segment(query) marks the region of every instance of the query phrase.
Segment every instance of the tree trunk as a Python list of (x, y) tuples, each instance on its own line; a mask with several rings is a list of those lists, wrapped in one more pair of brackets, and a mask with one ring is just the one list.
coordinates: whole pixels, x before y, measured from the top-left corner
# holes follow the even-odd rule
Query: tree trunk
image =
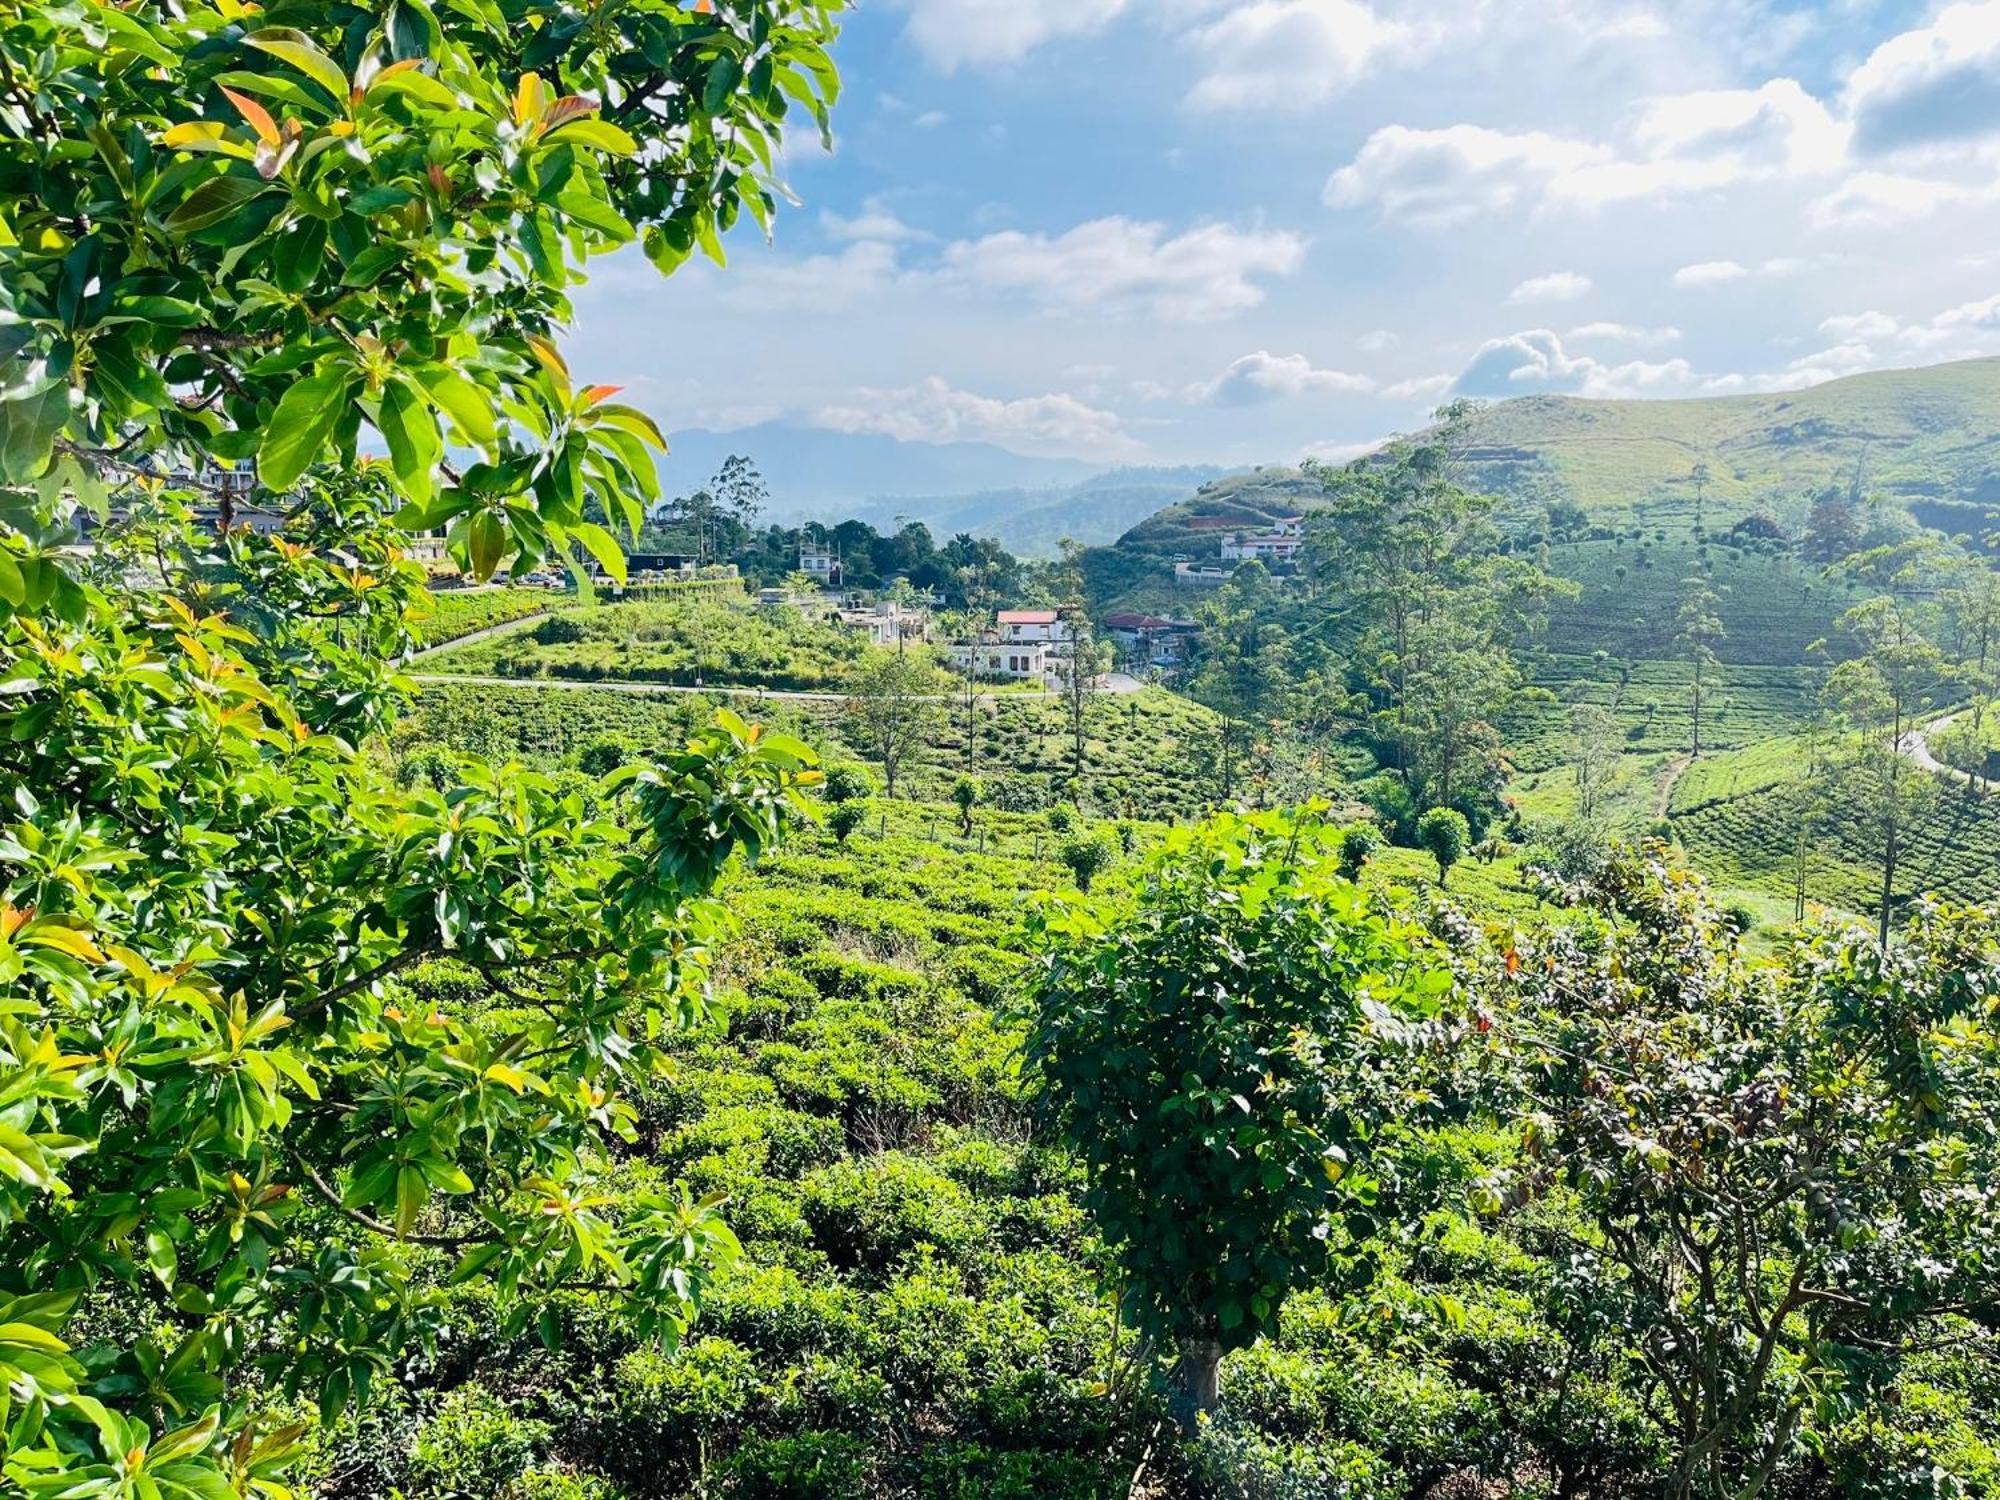
[(1880, 904), (1878, 939), (1880, 945), (1885, 951), (1888, 946), (1890, 937), (1892, 893), (1898, 854), (1898, 840), (1896, 831), (1891, 829), (1886, 843)]
[(1184, 1433), (1191, 1435), (1197, 1430), (1199, 1418), (1204, 1415), (1213, 1416), (1219, 1405), (1221, 1344), (1213, 1338), (1188, 1338), (1181, 1341), (1179, 1360), (1172, 1375), (1170, 1409)]

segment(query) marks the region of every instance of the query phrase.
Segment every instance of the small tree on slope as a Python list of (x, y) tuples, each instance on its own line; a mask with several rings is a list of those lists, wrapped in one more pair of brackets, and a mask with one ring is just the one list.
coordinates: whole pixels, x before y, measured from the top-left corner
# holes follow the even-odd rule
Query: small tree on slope
[(1175, 1401), (1184, 1423), (1218, 1402), (1220, 1357), (1274, 1329), (1286, 1297), (1299, 1286), (1358, 1287), (1370, 1273), (1356, 1246), (1369, 1232), (1376, 1185), (1366, 1166), (1377, 1127), (1400, 1112), (1376, 1063), (1414, 1022), (1436, 1015), (1453, 981), (1423, 934), (1390, 918), (1335, 869), (1335, 834), (1270, 815), (1224, 817), (1173, 835), (1145, 877), (1130, 915), (1111, 925), (1082, 907), (1053, 904), (1030, 917), (1039, 957), (1025, 1065), (1045, 1126), (1082, 1159), (1088, 1183), (1085, 1203), (1120, 1269), (1124, 1312), (1155, 1345), (1174, 1352)]

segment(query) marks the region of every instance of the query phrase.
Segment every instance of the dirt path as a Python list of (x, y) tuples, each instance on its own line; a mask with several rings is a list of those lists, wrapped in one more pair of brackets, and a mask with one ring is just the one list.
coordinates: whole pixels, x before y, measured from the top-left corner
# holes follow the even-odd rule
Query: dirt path
[(1655, 790), (1652, 817), (1656, 822), (1669, 816), (1672, 794), (1679, 780), (1693, 760), (1691, 754), (1683, 753), (1671, 757), (1662, 768)]
[[(579, 690), (598, 689), (637, 695), (682, 694), (847, 703), (851, 695), (841, 692), (786, 690), (726, 685), (689, 685), (615, 679), (584, 680), (553, 677), (513, 677), (433, 673), (413, 673), (414, 680), (423, 684), (457, 684)], [(976, 702), (1047, 699), (1056, 695), (1047, 691), (1011, 691), (977, 693)], [(963, 703), (961, 693), (914, 695), (919, 702)]]

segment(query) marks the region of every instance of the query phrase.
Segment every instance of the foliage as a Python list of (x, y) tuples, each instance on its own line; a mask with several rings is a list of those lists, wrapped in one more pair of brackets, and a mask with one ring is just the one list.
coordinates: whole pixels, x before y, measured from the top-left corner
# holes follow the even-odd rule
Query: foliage
[(1978, 1342), (1976, 1318), (1993, 1305), (1994, 1139), (1994, 1018), (2000, 1014), (2000, 952), (1991, 912), (1924, 907), (1903, 946), (1887, 952), (1852, 930), (1807, 931), (1786, 948), (1776, 969), (1744, 964), (1733, 924), (1693, 880), (1649, 861), (1613, 862), (1579, 893), (1601, 920), (1590, 931), (1551, 931), (1504, 953), (1502, 988), (1519, 991), (1529, 1099), (1524, 1173), (1549, 1172), (1573, 1190), (1593, 1232), (1572, 1239), (1571, 1311), (1556, 1323), (1586, 1362), (1614, 1347), (1642, 1382), (1645, 1411), (1677, 1455), (1668, 1493), (1747, 1497), (1796, 1453), (1819, 1450), (1844, 1420), (1874, 1408), (1920, 1350)]
[(829, 810), (826, 816), (827, 826), (838, 842), (844, 845), (852, 834), (866, 823), (869, 811), (866, 800), (849, 798), (837, 801)]
[(886, 794), (895, 797), (899, 772), (929, 742), (944, 717), (933, 696), (938, 673), (920, 654), (874, 651), (865, 656), (850, 678), (846, 720), (851, 738), (883, 767)]
[(865, 799), (873, 795), (875, 789), (873, 781), (866, 769), (853, 764), (836, 764), (828, 767), (824, 774), (823, 796), (831, 803), (842, 804)]
[(1463, 815), (1454, 808), (1434, 807), (1424, 812), (1418, 820), (1415, 831), (1417, 844), (1437, 861), (1439, 885), (1446, 883), (1451, 867), (1463, 856), (1470, 842), (1469, 828)]
[[(14, 1109), (0, 1280), (44, 1289), (33, 1305), (57, 1313), (87, 1287), (115, 1317), (93, 1319), (88, 1398), (53, 1335), (42, 1335), (51, 1422), (9, 1458), (22, 1474), (86, 1463), (96, 1441), (112, 1466), (189, 1464), (242, 1427), (256, 1389), (314, 1390), (328, 1415), (371, 1390), (400, 1346), (428, 1338), (427, 1297), (381, 1235), (446, 1251), (458, 1274), (504, 1288), (500, 1312), (517, 1327), (561, 1284), (599, 1278), (639, 1327), (669, 1336), (689, 1317), (711, 1256), (731, 1244), (711, 1204), (659, 1192), (603, 1213), (608, 1143), (629, 1126), (619, 1090), (665, 1022), (699, 1012), (704, 953), (727, 919), (708, 893), (736, 850), (755, 858), (799, 814), (812, 757), (802, 744), (755, 734), (729, 715), (659, 764), (632, 768), (614, 807), (595, 820), (550, 778), (463, 762), (405, 789), (352, 745), (393, 713), (404, 616), (420, 584), (364, 504), (272, 541), (241, 531), (200, 543), (172, 516), (106, 537), (114, 563), (165, 567), (157, 592), (80, 589), (81, 618), (15, 613), (0, 636), (8, 682), (0, 733), (15, 818), (0, 836), (0, 970), (18, 995), (3, 1066)], [(497, 1021), (472, 1008), (405, 1005), (398, 977), (444, 954), (463, 958)], [(150, 1320), (166, 1301), (198, 1323), (163, 1350)], [(208, 1414), (147, 1457), (145, 1434)]]
[[(657, 427), (605, 386), (575, 387), (555, 346), (583, 260), (637, 240), (664, 271), (699, 247), (720, 261), (720, 238), (742, 211), (767, 224), (776, 201), (770, 170), (790, 101), (824, 117), (837, 83), (826, 52), (840, 0), (759, 0), (721, 12), (642, 0), (585, 27), (526, 0), (484, 0), (443, 10), (404, 4), (380, 16), (312, 11), (131, 13), (87, 0), (72, 6), (9, 10), (0, 37), (13, 102), (0, 125), (0, 201), (6, 204), (3, 483), (26, 484), (52, 472), (87, 496), (152, 459), (198, 471), (253, 459), (261, 486), (279, 496), (328, 458), (352, 469), (364, 421), (387, 442), (386, 476), (413, 527), (447, 527), (454, 557), (477, 577), (584, 546), (616, 574), (623, 564), (609, 531), (584, 517), (587, 503), (636, 532), (643, 502), (656, 494)], [(445, 461), (448, 442), (472, 461)]]
[(1343, 832), (1338, 847), (1338, 865), (1342, 876), (1356, 881), (1383, 841), (1371, 825), (1358, 824)]
[(1080, 891), (1088, 893), (1095, 878), (1116, 863), (1118, 849), (1109, 831), (1101, 830), (1075, 833), (1063, 839), (1056, 851), (1058, 860), (1070, 873)]
[(1452, 980), (1420, 934), (1388, 916), (1331, 870), (1325, 829), (1278, 818), (1222, 816), (1196, 831), (1174, 834), (1143, 879), (1135, 911), (1114, 925), (1086, 909), (1056, 905), (1030, 918), (1038, 959), (1024, 1063), (1050, 1130), (1083, 1163), (1086, 1206), (1118, 1262), (1122, 1307), (1144, 1333), (1182, 1350), (1182, 1389), (1198, 1404), (1212, 1403), (1216, 1359), (1272, 1330), (1290, 1293), (1306, 1285), (1360, 1285), (1369, 1264), (1359, 1252), (1375, 1191), (1366, 1153), (1390, 1106), (1372, 1074), (1376, 1051), (1440, 1012)]

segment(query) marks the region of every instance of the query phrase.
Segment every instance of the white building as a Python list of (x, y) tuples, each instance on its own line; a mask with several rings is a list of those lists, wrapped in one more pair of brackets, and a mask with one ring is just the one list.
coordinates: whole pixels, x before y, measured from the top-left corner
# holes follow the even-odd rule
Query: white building
[(928, 637), (929, 615), (925, 610), (907, 608), (893, 601), (883, 600), (868, 608), (845, 608), (836, 612), (839, 623), (848, 628), (866, 632), (874, 645), (892, 648), (905, 641), (922, 641)]
[(976, 642), (954, 644), (950, 649), (953, 667), (979, 678), (995, 680), (1040, 681), (1044, 686), (1052, 687), (1056, 684), (1050, 667), (1051, 657), (1048, 646), (1037, 643), (1010, 643), (1001, 640), (996, 633), (987, 632)]
[(1011, 644), (1042, 644), (1064, 648), (1073, 642), (1073, 634), (1070, 624), (1054, 609), (1001, 610), (997, 616), (997, 634), (1002, 641)]
[(822, 585), (838, 585), (841, 579), (841, 564), (838, 555), (826, 544), (810, 541), (801, 541), (799, 557), (799, 569)]
[(1304, 544), (1304, 517), (1286, 517), (1274, 522), (1270, 530), (1264, 533), (1236, 533), (1223, 538), (1218, 549), (1223, 560), (1235, 561), (1255, 559), (1268, 564), (1291, 564)]

